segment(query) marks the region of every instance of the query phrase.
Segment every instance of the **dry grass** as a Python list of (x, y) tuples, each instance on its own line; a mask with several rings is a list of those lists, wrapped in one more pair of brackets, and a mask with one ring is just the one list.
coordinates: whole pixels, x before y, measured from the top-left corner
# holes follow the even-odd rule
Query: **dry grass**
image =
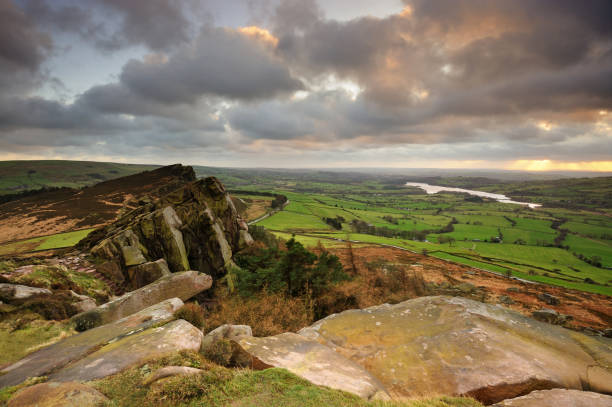
[(243, 324), (252, 326), (254, 336), (268, 336), (290, 331), (295, 331), (312, 323), (314, 315), (308, 301), (301, 298), (288, 298), (283, 295), (263, 292), (251, 298), (245, 299), (237, 295), (229, 295), (217, 289), (218, 304), (207, 314), (206, 323), (208, 328), (213, 329), (223, 324)]

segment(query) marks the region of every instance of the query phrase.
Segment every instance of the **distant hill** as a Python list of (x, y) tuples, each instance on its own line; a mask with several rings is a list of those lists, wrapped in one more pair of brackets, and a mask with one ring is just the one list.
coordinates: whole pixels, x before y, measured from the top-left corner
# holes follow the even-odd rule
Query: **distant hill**
[(128, 164), (84, 161), (46, 160), (37, 160), (35, 161), (0, 161), (0, 195), (14, 194), (30, 190), (40, 189), (44, 187), (63, 187), (78, 188), (121, 177), (159, 168), (160, 167), (156, 165)]
[(0, 204), (0, 242), (10, 241), (95, 227), (111, 222), (119, 215), (137, 207), (139, 198), (147, 195), (155, 198), (196, 179), (192, 168), (177, 164), (101, 182), (81, 189), (74, 189), (65, 187), (36, 193)]

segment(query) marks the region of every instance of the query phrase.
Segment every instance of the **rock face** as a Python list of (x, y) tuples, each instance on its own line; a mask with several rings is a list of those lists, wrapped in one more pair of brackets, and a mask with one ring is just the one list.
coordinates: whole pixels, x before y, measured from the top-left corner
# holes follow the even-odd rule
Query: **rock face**
[[(217, 277), (225, 274), (227, 265), (231, 262), (232, 254), (252, 241), (248, 232), (248, 226), (240, 217), (229, 195), (219, 181), (214, 176), (187, 184), (154, 202), (145, 202), (138, 208), (128, 213), (112, 224), (94, 231), (85, 239), (78, 244), (80, 249), (89, 249), (94, 256), (115, 264), (115, 269), (120, 268), (131, 286), (140, 284), (134, 278), (138, 273), (129, 273), (130, 268), (164, 258), (171, 272), (178, 272), (193, 269)], [(105, 269), (114, 269), (106, 264)]]
[(129, 292), (116, 299), (87, 312), (75, 315), (72, 320), (79, 330), (83, 330), (92, 327), (106, 324), (134, 313), (167, 299), (176, 297), (185, 300), (211, 287), (212, 283), (211, 277), (205, 274), (200, 274), (196, 271), (186, 271), (168, 275), (135, 291)]
[(370, 374), (361, 367), (333, 350), (314, 341), (293, 333), (285, 333), (278, 335), (264, 338), (246, 337), (239, 338), (235, 341), (252, 359), (251, 366), (255, 369), (263, 369), (271, 367), (285, 368), (295, 374), (304, 378), (317, 385), (322, 385), (356, 394), (366, 399), (384, 399), (389, 397), (379, 382)]
[(107, 345), (93, 353), (50, 376), (51, 380), (61, 382), (77, 380), (82, 381), (88, 381), (108, 376), (155, 357), (159, 357), (182, 350), (199, 350), (203, 335), (201, 331), (189, 323), (183, 320), (177, 320), (163, 326), (151, 329), (125, 337)]
[(95, 407), (108, 400), (105, 396), (93, 388), (84, 384), (73, 382), (62, 383), (52, 382), (38, 384), (21, 390), (12, 397), (8, 403), (8, 407)]
[(19, 384), (29, 377), (43, 376), (63, 368), (71, 362), (77, 361), (94, 350), (119, 338), (140, 332), (154, 325), (160, 324), (171, 320), (175, 311), (179, 309), (184, 303), (176, 297), (162, 302), (113, 323), (86, 331), (80, 334), (69, 337), (45, 348), (39, 350), (0, 371), (0, 388)]
[(130, 282), (130, 288), (133, 290), (140, 288), (157, 280), (162, 277), (170, 275), (170, 271), (166, 262), (163, 258), (156, 261), (143, 263), (127, 269), (128, 279)]
[(598, 393), (574, 390), (560, 389), (553, 389), (551, 390), (545, 390), (535, 391), (525, 396), (520, 397), (503, 401), (493, 406), (496, 407), (559, 407), (563, 406), (574, 407), (608, 407), (612, 406), (612, 397)]
[(393, 398), (400, 398), (430, 394), (470, 395), (487, 404), (522, 395), (534, 390), (559, 387), (582, 390), (586, 386), (597, 392), (612, 392), (612, 342), (604, 338), (595, 339), (582, 334), (536, 321), (504, 308), (462, 298), (444, 297), (423, 297), (392, 305), (387, 304), (360, 310), (351, 310), (330, 316), (299, 332), (303, 336), (327, 345), (362, 366), (381, 381)]

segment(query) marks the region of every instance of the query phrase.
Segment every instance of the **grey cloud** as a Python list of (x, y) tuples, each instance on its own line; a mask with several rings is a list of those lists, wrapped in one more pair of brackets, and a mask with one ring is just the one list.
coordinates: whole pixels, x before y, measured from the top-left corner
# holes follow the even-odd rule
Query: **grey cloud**
[(202, 95), (209, 94), (231, 98), (248, 99), (271, 97), (284, 93), (292, 92), (303, 87), (302, 83), (293, 77), (287, 67), (270, 53), (264, 45), (251, 38), (234, 31), (220, 28), (204, 28), (193, 44), (185, 47), (170, 56), (167, 61), (150, 61), (132, 60), (125, 65), (121, 75), (121, 82), (139, 95), (167, 104), (186, 103), (195, 103)]

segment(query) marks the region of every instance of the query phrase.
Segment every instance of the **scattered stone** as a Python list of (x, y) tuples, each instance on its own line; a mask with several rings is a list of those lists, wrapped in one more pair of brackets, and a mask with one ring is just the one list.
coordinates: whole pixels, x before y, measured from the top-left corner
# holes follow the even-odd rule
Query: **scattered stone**
[(90, 311), (72, 316), (71, 321), (78, 326), (83, 321), (87, 321), (91, 320), (96, 322), (93, 326), (103, 325), (112, 322), (129, 315), (167, 299), (176, 297), (182, 300), (186, 300), (203, 291), (211, 287), (212, 283), (211, 277), (205, 274), (200, 274), (196, 271), (186, 271), (179, 273), (173, 273), (137, 290), (129, 292), (118, 298), (102, 305)]
[(176, 297), (162, 302), (113, 323), (90, 330), (64, 339), (56, 343), (32, 353), (19, 361), (0, 370), (0, 388), (19, 384), (29, 377), (45, 376), (52, 372), (62, 368), (71, 362), (78, 360), (99, 347), (120, 338), (140, 332), (154, 325), (172, 320), (174, 312), (182, 306), (183, 302)]
[(171, 274), (165, 259), (160, 259), (153, 262), (147, 262), (127, 269), (128, 279), (132, 290), (140, 288), (157, 280), (162, 277), (167, 276)]
[(393, 305), (386, 304), (359, 310), (351, 310), (332, 315), (298, 332), (303, 336), (316, 340), (364, 367), (383, 384), (394, 399), (429, 394), (469, 395), (486, 404), (491, 404), (526, 393), (532, 390), (558, 387), (580, 389), (586, 386), (597, 392), (612, 392), (612, 342), (604, 338), (595, 339), (560, 327), (542, 323), (506, 308), (458, 297), (435, 296), (418, 298)]
[(573, 319), (573, 317), (568, 315), (558, 313), (557, 311), (549, 309), (543, 309), (532, 312), (532, 317), (537, 320), (543, 322), (556, 325), (562, 325), (569, 321)]
[(612, 328), (606, 328), (608, 329), (604, 329), (603, 334), (603, 336), (608, 338), (612, 338)]
[(474, 292), (475, 290), (476, 292), (476, 287), (472, 284), (470, 283), (464, 282), (454, 287), (455, 288), (461, 292), (465, 294), (469, 294)]
[(50, 295), (52, 294), (51, 290), (43, 288), (31, 287), (23, 285), (15, 284), (4, 283), (0, 283), (0, 299), (5, 301), (20, 300), (29, 298), (36, 295)]
[(181, 366), (167, 366), (157, 370), (145, 379), (143, 383), (144, 386), (147, 386), (163, 378), (175, 376), (182, 376), (198, 374), (204, 371), (196, 368)]
[(508, 292), (515, 293), (519, 293), (521, 292), (520, 288), (516, 287), (509, 287), (505, 290)]
[(74, 382), (59, 383), (55, 382), (46, 382), (27, 387), (17, 392), (8, 402), (8, 407), (96, 407), (109, 400), (101, 393), (92, 387), (80, 383)]
[(560, 305), (560, 299), (557, 297), (547, 293), (541, 293), (537, 295), (537, 298), (549, 305)]
[(554, 389), (550, 390), (542, 390), (534, 391), (524, 396), (506, 400), (494, 405), (493, 407), (559, 407), (563, 406), (580, 407), (608, 407), (612, 406), (612, 397), (608, 395), (585, 391), (562, 389)]
[(89, 311), (97, 307), (95, 300), (90, 297), (83, 295), (78, 294), (71, 290), (70, 289), (70, 294), (75, 298), (80, 300), (72, 305), (80, 312), (84, 312)]
[(503, 304), (510, 305), (515, 304), (515, 301), (510, 297), (506, 295), (503, 295), (499, 297), (499, 301)]
[(201, 331), (189, 323), (183, 320), (176, 320), (163, 326), (152, 328), (136, 334), (131, 335), (108, 344), (95, 352), (57, 372), (50, 375), (51, 380), (62, 382), (75, 380), (88, 381), (105, 377), (119, 372), (150, 359), (164, 356), (177, 351), (186, 350), (199, 351), (203, 335)]
[(274, 367), (284, 368), (316, 385), (322, 385), (356, 394), (365, 399), (388, 399), (385, 389), (377, 379), (360, 366), (324, 345), (293, 333), (284, 333), (278, 335), (264, 338), (246, 337), (239, 338), (236, 342), (245, 352), (251, 356), (251, 368), (259, 370)]

